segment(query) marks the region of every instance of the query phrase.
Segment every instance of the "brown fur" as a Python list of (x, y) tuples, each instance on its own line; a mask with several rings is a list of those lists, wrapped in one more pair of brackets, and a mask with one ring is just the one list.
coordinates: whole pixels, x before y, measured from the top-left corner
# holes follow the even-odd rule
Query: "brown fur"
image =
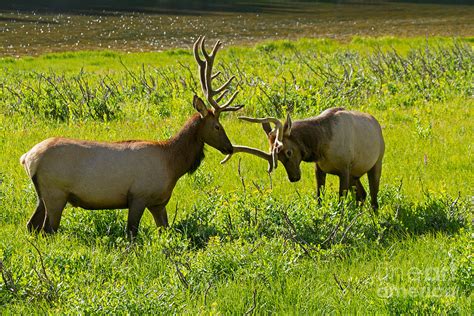
[(214, 113), (199, 107), (200, 112), (191, 117), (177, 134), (169, 140), (156, 142), (152, 141), (131, 140), (115, 142), (104, 142), (77, 140), (57, 137), (48, 139), (36, 145), (28, 152), (21, 157), (20, 161), (32, 179), (38, 196), (38, 205), (27, 226), (30, 231), (54, 232), (58, 229), (63, 209), (67, 203), (87, 209), (100, 209), (129, 208), (127, 231), (132, 238), (137, 234), (140, 219), (146, 207), (150, 210), (158, 226), (168, 226), (165, 206), (169, 200), (177, 180), (186, 173), (192, 173), (198, 168), (204, 156), (203, 150), (206, 143), (227, 154), (232, 152), (232, 145)]
[[(131, 238), (137, 234), (139, 223), (145, 208), (151, 212), (157, 226), (168, 226), (166, 207), (177, 180), (186, 173), (192, 173), (198, 168), (204, 156), (204, 142), (226, 154), (232, 154), (233, 148), (218, 118), (221, 112), (240, 110), (244, 105), (230, 106), (237, 94), (238, 89), (221, 107), (218, 103), (227, 92), (230, 84), (234, 77), (229, 78), (218, 90), (212, 88), (212, 81), (219, 73), (213, 75), (212, 68), (216, 54), (222, 43), (218, 41), (210, 54), (205, 51), (205, 38), (200, 36), (193, 45), (193, 53), (199, 69), (201, 85), (206, 99), (214, 109), (208, 109), (202, 99), (194, 95), (193, 106), (198, 113), (188, 120), (179, 133), (167, 141), (155, 142), (130, 140), (112, 143), (75, 140), (60, 138), (50, 138), (36, 145), (20, 158), (20, 162), (34, 182), (38, 197), (38, 205), (27, 226), (29, 230), (54, 232), (58, 229), (63, 209), (67, 202), (84, 208), (93, 209), (129, 208), (127, 230)], [(200, 47), (204, 60), (199, 56)]]
[[(333, 108), (325, 111), (317, 117), (296, 121), (289, 127), (288, 122), (284, 124), (282, 144), (278, 151), (278, 160), (282, 162), (287, 172), (289, 180), (293, 183), (301, 178), (300, 161), (314, 162), (316, 166), (317, 194), (319, 200), (322, 187), (325, 185), (325, 178), (327, 173), (337, 175), (340, 179), (340, 195), (346, 194), (350, 187), (355, 187), (357, 200), (362, 201), (366, 198), (366, 193), (359, 179), (364, 173), (368, 174), (373, 209), (378, 209), (377, 197), (379, 186), (382, 160), (384, 152), (384, 143), (380, 126), (373, 116), (353, 111), (347, 111), (342, 108)], [(268, 123), (262, 124), (271, 145), (275, 144), (275, 134), (271, 131)]]

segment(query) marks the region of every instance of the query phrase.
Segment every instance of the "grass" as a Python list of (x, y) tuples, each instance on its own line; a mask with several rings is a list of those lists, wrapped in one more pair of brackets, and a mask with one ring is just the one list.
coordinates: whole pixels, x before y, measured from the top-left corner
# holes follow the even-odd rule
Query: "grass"
[[(199, 92), (192, 56), (183, 50), (159, 53), (125, 54), (114, 52), (85, 52), (43, 55), (36, 58), (0, 59), (3, 72), (0, 93), (0, 257), (1, 263), (0, 310), (11, 313), (142, 313), (237, 314), (252, 313), (311, 314), (315, 313), (470, 314), (472, 303), (472, 189), (474, 185), (473, 154), (473, 50), (469, 41), (440, 38), (422, 39), (356, 39), (346, 44), (325, 40), (311, 40), (266, 42), (252, 47), (230, 47), (219, 53), (217, 66), (225, 75), (236, 74), (240, 95), (236, 103), (246, 103), (240, 114), (282, 116), (290, 110), (296, 119), (314, 115), (331, 106), (342, 106), (372, 113), (382, 124), (387, 148), (383, 168), (379, 218), (374, 218), (367, 205), (361, 210), (349, 199), (339, 204), (336, 194), (337, 178), (329, 177), (322, 205), (316, 204), (313, 164), (302, 164), (302, 181), (290, 184), (282, 167), (277, 169), (269, 180), (265, 162), (249, 156), (234, 157), (229, 163), (220, 166), (221, 154), (207, 147), (205, 161), (194, 175), (181, 178), (167, 207), (172, 227), (158, 234), (149, 213), (143, 217), (137, 242), (131, 245), (125, 238), (125, 211), (90, 211), (69, 207), (64, 212), (59, 233), (53, 236), (31, 236), (24, 227), (35, 206), (34, 189), (17, 159), (37, 142), (52, 135), (98, 140), (161, 139), (173, 135), (193, 112), (191, 105), (193, 91)], [(221, 119), (232, 142), (266, 148), (266, 140), (259, 126), (238, 121), (234, 113)]]

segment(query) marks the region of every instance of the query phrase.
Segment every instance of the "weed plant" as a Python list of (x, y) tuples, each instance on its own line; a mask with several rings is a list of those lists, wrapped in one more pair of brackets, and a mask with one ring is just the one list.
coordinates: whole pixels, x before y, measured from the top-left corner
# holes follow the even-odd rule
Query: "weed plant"
[[(35, 206), (34, 188), (17, 159), (45, 137), (58, 136), (101, 140), (162, 139), (176, 133), (193, 111), (191, 103), (193, 93), (201, 93), (191, 52), (181, 50), (153, 53), (79, 52), (0, 60), (3, 75), (0, 84), (0, 309), (2, 313), (187, 314), (265, 314), (363, 313), (392, 314), (471, 314), (473, 278), (472, 266), (473, 148), (473, 49), (467, 39), (356, 39), (344, 45), (330, 40), (270, 41), (249, 48), (233, 47), (222, 50), (217, 67), (226, 77), (236, 74), (236, 88), (241, 91), (237, 102), (246, 104), (239, 114), (283, 117), (289, 111), (296, 118), (310, 117), (329, 107), (340, 106), (372, 113), (381, 123), (387, 146), (379, 195), (380, 215), (375, 217), (368, 204), (359, 206), (351, 196), (340, 201), (336, 195), (337, 179), (330, 176), (320, 205), (315, 198), (314, 165), (302, 164), (302, 181), (290, 184), (282, 167), (267, 175), (265, 162), (253, 157), (236, 155), (227, 165), (218, 165), (222, 157), (216, 150), (207, 148), (205, 161), (195, 174), (180, 179), (168, 207), (171, 229), (157, 231), (149, 214), (144, 215), (137, 240), (132, 244), (125, 238), (126, 212), (119, 210), (90, 211), (66, 207), (58, 234), (50, 236), (28, 234), (25, 225)], [(222, 120), (232, 142), (266, 148), (266, 139), (259, 126), (240, 122), (233, 113)]]

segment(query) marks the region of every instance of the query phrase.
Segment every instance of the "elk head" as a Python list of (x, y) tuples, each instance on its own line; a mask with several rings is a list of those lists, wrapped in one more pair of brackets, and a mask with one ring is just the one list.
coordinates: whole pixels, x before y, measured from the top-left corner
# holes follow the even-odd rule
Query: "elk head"
[[(202, 140), (209, 145), (217, 149), (225, 154), (231, 154), (233, 151), (233, 147), (224, 130), (219, 121), (219, 116), (221, 112), (240, 110), (244, 105), (230, 106), (239, 92), (235, 91), (227, 101), (221, 107), (219, 103), (223, 98), (229, 92), (228, 88), (235, 76), (230, 77), (223, 85), (216, 89), (212, 88), (212, 80), (219, 76), (220, 72), (212, 74), (214, 60), (218, 50), (222, 45), (221, 41), (217, 41), (209, 55), (205, 49), (205, 37), (199, 37), (194, 44), (193, 49), (195, 59), (198, 65), (201, 85), (205, 98), (212, 107), (212, 109), (208, 109), (202, 99), (195, 95), (193, 101), (193, 105), (200, 115), (201, 119), (201, 127), (200, 131)], [(200, 48), (204, 59), (200, 58), (199, 50)]]
[[(263, 118), (239, 117), (239, 119), (256, 123), (261, 123), (270, 143), (270, 152), (266, 153), (254, 148), (243, 146), (234, 146), (234, 152), (246, 152), (260, 157), (267, 160), (269, 164), (268, 172), (270, 172), (278, 167), (278, 159), (282, 162), (287, 172), (288, 177), (291, 182), (295, 182), (300, 180), (301, 176), (300, 164), (302, 160), (302, 154), (297, 141), (291, 134), (292, 123), (290, 115), (287, 115), (287, 119), (283, 125), (278, 119), (271, 117)], [(222, 162), (226, 162), (231, 156), (227, 156)], [(275, 128), (271, 129), (271, 123), (275, 124)]]
[[(300, 164), (302, 160), (302, 155), (296, 139), (291, 135), (292, 121), (290, 115), (288, 114), (285, 122), (283, 125), (277, 118), (271, 118), (259, 119), (266, 134), (270, 143), (270, 149), (272, 154), (275, 167), (277, 167), (277, 161), (280, 160), (284, 166), (290, 181), (295, 182), (300, 180), (301, 176)], [(272, 122), (276, 125), (274, 129), (271, 128), (270, 122)], [(240, 119), (248, 120), (248, 118), (242, 118)]]

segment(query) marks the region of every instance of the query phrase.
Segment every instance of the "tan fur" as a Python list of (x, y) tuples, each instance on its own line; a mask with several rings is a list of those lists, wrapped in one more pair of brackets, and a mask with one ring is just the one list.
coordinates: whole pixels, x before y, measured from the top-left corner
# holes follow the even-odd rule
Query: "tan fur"
[[(355, 111), (350, 111), (340, 108), (332, 108), (323, 112), (317, 117), (294, 122), (290, 130), (286, 122), (282, 144), (279, 149), (278, 158), (284, 165), (290, 181), (299, 181), (301, 174), (299, 165), (301, 161), (316, 162), (317, 197), (320, 197), (321, 189), (325, 184), (325, 177), (327, 173), (339, 176), (340, 180), (339, 195), (344, 195), (352, 186), (356, 186), (356, 196), (359, 201), (364, 201), (366, 193), (359, 179), (364, 174), (368, 173), (372, 204), (375, 211), (378, 207), (377, 198), (383, 157), (385, 147), (380, 125), (374, 117), (368, 114)], [(274, 137), (271, 132), (268, 136), (272, 145)]]
[(204, 118), (199, 114), (194, 115), (178, 134), (168, 141), (160, 142), (145, 141), (105, 142), (86, 141), (63, 138), (50, 138), (39, 143), (21, 157), (20, 161), (33, 181), (38, 194), (38, 207), (28, 224), (28, 229), (37, 231), (43, 229), (47, 232), (54, 232), (58, 228), (62, 211), (66, 203), (88, 209), (129, 208), (128, 232), (135, 237), (144, 208), (148, 208), (152, 213), (158, 226), (168, 226), (165, 207), (170, 198), (174, 187), (178, 179), (187, 172), (195, 171), (203, 156), (203, 145), (207, 143), (225, 153), (232, 153), (232, 146), (217, 118), (209, 111)]
[(373, 167), (379, 158), (383, 156), (384, 148), (384, 144), (380, 126), (376, 120), (371, 116), (367, 114), (354, 111), (339, 111), (333, 115), (334, 121), (332, 128), (332, 138), (327, 144), (327, 150), (318, 162), (318, 165), (324, 172), (332, 174), (339, 174), (347, 168), (350, 168), (350, 175), (354, 177), (360, 177)]
[[(38, 205), (27, 226), (29, 230), (54, 232), (58, 229), (63, 209), (67, 203), (89, 209), (129, 208), (127, 229), (129, 236), (133, 237), (137, 234), (139, 223), (145, 208), (150, 210), (158, 226), (168, 226), (168, 221), (165, 207), (171, 197), (172, 191), (178, 179), (187, 172), (192, 173), (198, 168), (204, 156), (204, 142), (226, 154), (232, 154), (233, 147), (218, 119), (220, 113), (239, 110), (244, 105), (230, 106), (237, 94), (237, 90), (221, 107), (218, 103), (227, 92), (233, 76), (217, 90), (212, 87), (212, 81), (219, 73), (213, 75), (212, 67), (218, 50), (222, 44), (218, 41), (210, 54), (205, 51), (204, 37), (199, 37), (194, 44), (193, 53), (198, 66), (203, 93), (213, 109), (208, 109), (202, 99), (195, 95), (193, 99), (193, 107), (198, 111), (186, 124), (177, 135), (168, 141), (161, 142), (139, 141), (127, 141), (112, 143), (76, 140), (63, 138), (52, 138), (42, 141), (21, 157), (20, 162), (24, 167), (34, 184), (38, 197)], [(204, 60), (199, 55), (200, 47)]]
[[(238, 117), (249, 122), (261, 123), (270, 144), (270, 153), (262, 153), (257, 149), (244, 146), (235, 146), (241, 148), (240, 152), (245, 152), (256, 155), (269, 161), (269, 172), (277, 166), (277, 160), (283, 163), (290, 182), (300, 181), (301, 175), (300, 165), (301, 161), (316, 163), (317, 196), (319, 200), (322, 186), (324, 186), (327, 173), (339, 176), (340, 180), (340, 195), (346, 194), (350, 187), (356, 186), (356, 196), (359, 201), (364, 201), (366, 193), (360, 181), (361, 175), (368, 174), (371, 197), (374, 210), (378, 209), (377, 198), (383, 158), (385, 147), (380, 125), (374, 117), (368, 114), (355, 111), (348, 111), (342, 108), (332, 108), (326, 110), (316, 117), (292, 122), (289, 114), (284, 125), (277, 119), (272, 117), (260, 118)], [(270, 123), (274, 123), (276, 128), (272, 129)], [(274, 158), (275, 152), (278, 159)]]

